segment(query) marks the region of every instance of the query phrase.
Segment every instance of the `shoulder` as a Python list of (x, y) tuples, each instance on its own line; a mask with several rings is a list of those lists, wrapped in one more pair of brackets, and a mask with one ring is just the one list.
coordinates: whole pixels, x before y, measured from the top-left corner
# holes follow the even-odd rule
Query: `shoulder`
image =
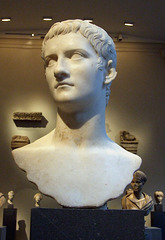
[(112, 141), (110, 141), (108, 146), (107, 151), (110, 153), (108, 154), (113, 154), (114, 156), (115, 157), (119, 159), (117, 160), (120, 160), (125, 161), (129, 163), (130, 162), (132, 163), (133, 162), (139, 166), (141, 165), (142, 160), (139, 156), (128, 151), (123, 148), (116, 143)]
[(12, 153), (13, 156), (15, 160), (17, 159), (21, 159), (22, 157), (22, 159), (26, 156), (27, 158), (27, 156), (32, 154), (37, 151), (41, 151), (41, 149), (46, 148), (51, 146), (52, 138), (53, 138), (54, 130), (52, 131), (46, 135), (40, 138), (32, 143), (31, 143), (27, 145), (13, 150)]
[(16, 149), (11, 152), (15, 152), (21, 150), (26, 150), (35, 148), (39, 147), (50, 146), (50, 144), (51, 144), (54, 132), (54, 130), (52, 131), (46, 135), (29, 144), (23, 147), (19, 148)]

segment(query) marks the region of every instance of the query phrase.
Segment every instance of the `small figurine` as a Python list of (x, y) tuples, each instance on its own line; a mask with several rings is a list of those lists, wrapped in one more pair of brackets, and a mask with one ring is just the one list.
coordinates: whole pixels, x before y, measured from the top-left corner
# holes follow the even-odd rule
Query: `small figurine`
[(6, 201), (6, 199), (3, 193), (0, 193), (0, 208), (3, 206)]
[(156, 204), (154, 204), (154, 210), (157, 212), (162, 212), (163, 210), (162, 199), (163, 201), (164, 193), (161, 191), (156, 191), (154, 194), (154, 199), (155, 197)]
[(130, 134), (128, 131), (124, 131), (122, 132), (123, 134), (123, 140), (129, 141), (133, 141), (136, 140), (135, 136)]
[(164, 193), (161, 191), (156, 191), (154, 194), (155, 200), (157, 204), (162, 204), (163, 196), (164, 198)]
[(8, 194), (8, 202), (7, 200), (8, 204), (8, 208), (13, 208), (14, 207), (13, 203), (14, 195), (14, 191), (9, 191)]
[(41, 193), (36, 193), (34, 196), (35, 201), (35, 205), (36, 207), (40, 207), (40, 201), (42, 200), (42, 196)]
[(147, 179), (146, 175), (141, 171), (139, 171), (139, 170), (134, 173), (132, 183), (131, 181), (132, 191), (128, 190), (126, 194), (122, 199), (122, 209), (132, 209), (139, 210), (137, 209), (143, 210), (145, 211), (145, 215), (148, 215), (151, 210), (153, 206), (153, 202), (151, 196), (147, 195), (146, 193), (142, 192), (143, 185), (146, 183)]

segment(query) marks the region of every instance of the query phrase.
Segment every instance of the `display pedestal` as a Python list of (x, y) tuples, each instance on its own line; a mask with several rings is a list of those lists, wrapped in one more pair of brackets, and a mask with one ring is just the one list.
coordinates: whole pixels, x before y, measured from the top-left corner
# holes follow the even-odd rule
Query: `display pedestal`
[(144, 212), (135, 210), (111, 210), (89, 209), (56, 209), (36, 208), (31, 209), (31, 229), (30, 240), (37, 240), (35, 239), (44, 240), (48, 239), (51, 240), (79, 240), (77, 239), (86, 240), (144, 240)]
[(0, 226), (0, 240), (6, 240), (6, 226), (2, 226), (1, 228)]
[(161, 204), (154, 204), (154, 211), (157, 212), (162, 212), (163, 210), (163, 205)]
[(165, 212), (151, 212), (151, 226), (161, 228), (162, 232), (162, 240), (165, 240)]
[(16, 226), (16, 221), (17, 209), (13, 208), (4, 208), (3, 217), (3, 225), (6, 226), (6, 240), (15, 240)]
[(154, 227), (146, 227), (145, 230), (145, 240), (162, 240), (162, 233), (160, 228)]

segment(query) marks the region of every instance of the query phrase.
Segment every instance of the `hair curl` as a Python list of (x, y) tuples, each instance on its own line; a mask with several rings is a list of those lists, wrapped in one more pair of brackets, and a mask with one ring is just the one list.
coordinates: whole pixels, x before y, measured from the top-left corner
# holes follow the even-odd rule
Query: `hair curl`
[(143, 180), (144, 185), (146, 183), (147, 179), (147, 177), (145, 173), (139, 170), (137, 171), (132, 175), (135, 177), (141, 180), (142, 182)]

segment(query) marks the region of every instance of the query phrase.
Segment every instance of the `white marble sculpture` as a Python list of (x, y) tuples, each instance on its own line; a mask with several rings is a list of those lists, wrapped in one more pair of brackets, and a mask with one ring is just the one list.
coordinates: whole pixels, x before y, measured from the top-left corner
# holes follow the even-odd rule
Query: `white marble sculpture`
[(35, 207), (40, 207), (40, 201), (42, 200), (42, 196), (41, 193), (36, 193), (34, 196), (35, 203)]
[(141, 158), (125, 150), (114, 142), (106, 135), (105, 128), (105, 110), (109, 99), (111, 82), (116, 76), (116, 53), (114, 43), (104, 30), (87, 21), (77, 20), (70, 20), (54, 24), (47, 34), (43, 42), (42, 55), (45, 65), (46, 78), (52, 95), (57, 106), (57, 116), (56, 129), (33, 143), (13, 151), (14, 158), (19, 167), (27, 172), (27, 176), (29, 180), (37, 184), (40, 191), (55, 198), (59, 204), (68, 207), (97, 207), (101, 206), (109, 200), (117, 197), (122, 194), (127, 184), (131, 182), (133, 176), (133, 172), (140, 167), (141, 162)]
[(9, 209), (10, 208), (14, 206), (13, 203), (14, 195), (14, 191), (9, 191), (8, 194), (8, 202), (7, 200), (8, 204)]

